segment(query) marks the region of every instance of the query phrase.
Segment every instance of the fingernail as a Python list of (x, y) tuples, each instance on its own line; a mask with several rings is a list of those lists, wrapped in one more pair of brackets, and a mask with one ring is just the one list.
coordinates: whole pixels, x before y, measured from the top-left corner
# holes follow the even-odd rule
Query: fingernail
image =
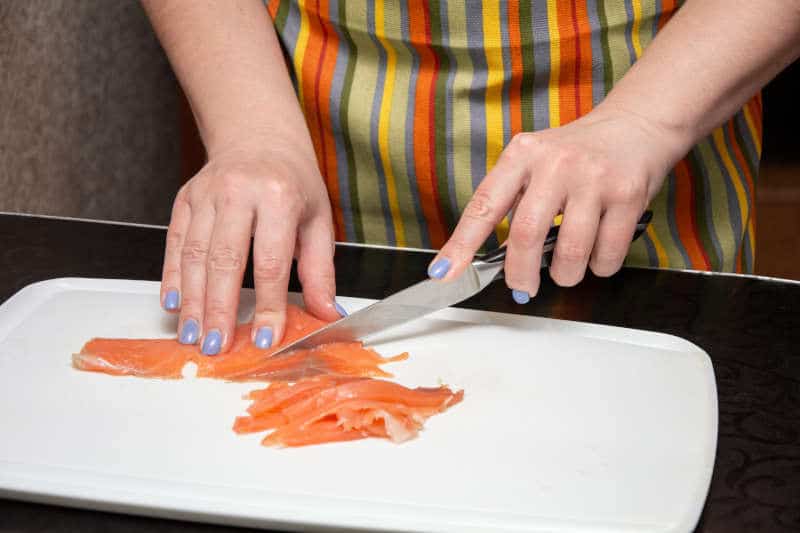
[(273, 333), (272, 328), (268, 327), (260, 327), (257, 331), (254, 341), (255, 346), (260, 349), (265, 349), (270, 348), (273, 340)]
[(338, 302), (334, 301), (334, 306), (336, 311), (343, 317), (349, 316), (348, 315), (348, 313)]
[(530, 296), (527, 292), (514, 289), (512, 292), (512, 297), (516, 303), (521, 304), (527, 304), (530, 300)]
[(166, 294), (164, 300), (164, 309), (169, 310), (174, 310), (178, 309), (179, 305), (179, 294), (177, 290), (169, 290)]
[(449, 259), (442, 257), (437, 260), (429, 266), (428, 273), (429, 277), (436, 279), (440, 279), (444, 277), (447, 273), (451, 267), (451, 263)]
[(212, 328), (207, 334), (203, 342), (201, 350), (203, 354), (208, 356), (217, 355), (221, 349), (222, 339), (220, 331)]
[(194, 344), (197, 342), (199, 334), (199, 326), (196, 320), (192, 319), (187, 319), (183, 324), (180, 333), (179, 338), (179, 342), (183, 344)]

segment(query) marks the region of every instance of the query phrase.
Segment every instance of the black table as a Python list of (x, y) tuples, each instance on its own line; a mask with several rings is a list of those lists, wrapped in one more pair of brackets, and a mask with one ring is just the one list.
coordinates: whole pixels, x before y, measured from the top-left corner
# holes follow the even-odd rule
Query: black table
[[(498, 283), (465, 303), (464, 307), (576, 320), (662, 332), (686, 338), (706, 350), (713, 361), (719, 396), (719, 436), (717, 457), (710, 491), (697, 532), (800, 531), (800, 283), (750, 277), (634, 268), (626, 268), (610, 279), (588, 278), (576, 288), (561, 289), (545, 278), (539, 296), (526, 306), (514, 305), (506, 288)], [(0, 303), (28, 284), (45, 279), (69, 276), (159, 280), (165, 231), (154, 228), (0, 214)], [(0, 531), (224, 531), (223, 527), (66, 508), (0, 499)], [(340, 245), (336, 254), (338, 294), (376, 299), (421, 279), (431, 255), (424, 252), (390, 250)], [(252, 276), (248, 270), (245, 283), (252, 288)], [(299, 289), (294, 275), (291, 290)]]

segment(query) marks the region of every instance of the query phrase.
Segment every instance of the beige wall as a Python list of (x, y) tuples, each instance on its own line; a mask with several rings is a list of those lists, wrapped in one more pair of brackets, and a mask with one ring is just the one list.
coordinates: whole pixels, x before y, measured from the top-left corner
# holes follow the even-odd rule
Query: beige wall
[(169, 208), (179, 180), (180, 166), (177, 86), (166, 59), (137, 0), (0, 0), (0, 210), (165, 224), (169, 219)]

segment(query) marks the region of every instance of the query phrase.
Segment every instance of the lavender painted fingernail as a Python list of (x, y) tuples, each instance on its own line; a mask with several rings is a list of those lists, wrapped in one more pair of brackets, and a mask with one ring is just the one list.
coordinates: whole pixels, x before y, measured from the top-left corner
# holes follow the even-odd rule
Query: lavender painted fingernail
[(450, 269), (451, 265), (451, 261), (443, 256), (437, 260), (429, 266), (428, 273), (429, 277), (436, 279), (441, 279), (447, 274)]
[(197, 321), (193, 319), (187, 319), (183, 324), (179, 336), (179, 342), (183, 344), (194, 344), (198, 341), (199, 333), (199, 326)]
[(348, 313), (338, 302), (334, 301), (334, 307), (337, 312), (343, 317), (349, 316), (348, 315)]
[(254, 341), (254, 345), (260, 349), (267, 349), (271, 347), (273, 339), (273, 333), (272, 328), (268, 327), (260, 327), (257, 331)]
[(209, 331), (204, 340), (201, 348), (202, 354), (210, 356), (216, 355), (220, 352), (222, 341), (222, 337), (219, 330), (214, 329)]
[(512, 292), (512, 297), (517, 304), (527, 304), (530, 300), (530, 296), (527, 292), (514, 289)]
[(178, 290), (169, 290), (166, 294), (164, 300), (164, 309), (169, 310), (178, 310), (180, 301)]

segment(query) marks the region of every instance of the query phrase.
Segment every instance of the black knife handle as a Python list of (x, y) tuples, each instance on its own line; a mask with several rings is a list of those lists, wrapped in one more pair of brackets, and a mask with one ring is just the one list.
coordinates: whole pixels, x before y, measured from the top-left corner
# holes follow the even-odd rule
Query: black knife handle
[[(544, 252), (542, 256), (542, 268), (548, 267), (551, 264), (553, 252), (560, 228), (560, 225), (551, 227), (544, 242)], [(495, 263), (504, 261), (506, 254), (505, 243), (500, 246), (486, 253), (479, 257), (480, 260), (487, 263)], [(638, 222), (631, 241), (634, 241), (641, 236), (651, 221), (653, 214), (651, 210), (646, 210)]]

